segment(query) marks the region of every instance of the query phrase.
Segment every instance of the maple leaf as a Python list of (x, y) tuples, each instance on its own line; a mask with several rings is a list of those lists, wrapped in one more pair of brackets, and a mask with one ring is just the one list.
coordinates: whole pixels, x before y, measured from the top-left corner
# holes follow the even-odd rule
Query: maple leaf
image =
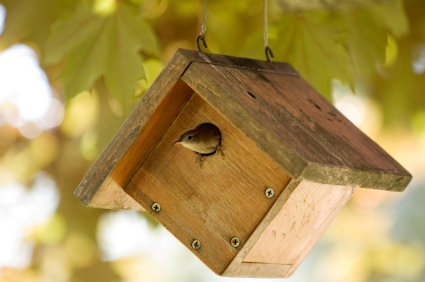
[[(387, 42), (387, 32), (399, 36), (408, 31), (407, 21), (399, 0), (374, 3), (358, 8), (343, 9), (339, 11), (313, 10), (299, 14), (282, 14), (280, 18), (269, 26), (270, 44), (276, 59), (291, 63), (300, 73), (309, 82), (321, 93), (331, 101), (331, 80), (336, 78), (353, 89), (356, 79), (366, 79), (376, 72), (376, 63), (383, 63), (385, 59), (385, 50)], [(244, 56), (256, 57), (263, 52), (262, 33), (258, 32), (248, 40), (243, 52)], [(281, 0), (280, 4), (288, 2)]]
[(64, 67), (59, 77), (63, 82), (65, 94), (70, 98), (83, 91), (91, 88), (97, 79), (103, 76), (106, 84), (113, 97), (117, 98), (125, 107), (134, 97), (134, 87), (137, 81), (145, 77), (145, 73), (142, 64), (141, 52), (151, 55), (158, 56), (157, 40), (151, 28), (140, 18), (138, 6), (122, 1), (117, 1), (115, 10), (106, 15), (96, 14), (91, 8), (84, 6), (79, 6), (70, 17), (57, 21), (52, 28), (51, 33), (46, 43), (44, 62), (48, 64), (58, 62), (65, 56)]

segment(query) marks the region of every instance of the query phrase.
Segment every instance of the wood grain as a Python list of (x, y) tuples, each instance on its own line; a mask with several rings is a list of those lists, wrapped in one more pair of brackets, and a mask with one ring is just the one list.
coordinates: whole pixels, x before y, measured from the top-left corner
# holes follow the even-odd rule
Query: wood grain
[(268, 226), (255, 245), (242, 261), (245, 262), (292, 265), (291, 270), (285, 275), (288, 276), (295, 270), (323, 233), (339, 211), (346, 203), (357, 189), (349, 186), (344, 186), (321, 184), (303, 180), (299, 184), (273, 220)]
[(184, 73), (182, 79), (234, 126), (255, 144), (292, 177), (299, 180), (306, 179), (327, 184), (347, 185), (394, 191), (403, 191), (411, 179), (411, 175), (386, 152), (364, 134), (301, 77), (270, 72), (262, 72), (249, 69), (236, 68), (204, 62), (193, 62)]
[(272, 264), (256, 263), (244, 263), (246, 262), (240, 264), (236, 271), (231, 275), (234, 277), (239, 277), (262, 278), (279, 278), (284, 277), (291, 267), (291, 265)]
[[(144, 209), (122, 190), (123, 185), (127, 182), (139, 165), (143, 158), (143, 155), (136, 155), (135, 152), (142, 153), (141, 151), (134, 147), (136, 141), (143, 142), (140, 136), (152, 131), (153, 122), (159, 122), (160, 116), (154, 113), (160, 108), (160, 112), (164, 113), (168, 107), (174, 107), (169, 101), (179, 97), (167, 95), (174, 93), (173, 87), (179, 88), (188, 98), (192, 92), (184, 91), (189, 89), (183, 83), (178, 82), (181, 75), (191, 62), (187, 57), (180, 52), (177, 52), (168, 63), (147, 92), (113, 138), (78, 186), (74, 194), (81, 202), (88, 206), (92, 207), (114, 209), (129, 209), (142, 210)], [(154, 138), (151, 138), (151, 145), (163, 133), (158, 130)], [(161, 130), (166, 126), (164, 122), (160, 126)], [(148, 146), (145, 146), (146, 153), (150, 152)], [(173, 117), (168, 116), (169, 122), (172, 122)], [(134, 157), (134, 159), (128, 157), (130, 156)]]
[[(217, 274), (222, 274), (271, 208), (290, 180), (288, 176), (260, 150), (195, 93), (143, 163), (133, 178), (125, 188), (125, 191), (144, 207), (165, 227)], [(181, 146), (173, 144), (181, 134), (205, 122), (211, 122), (220, 129), (225, 158), (218, 154), (206, 157), (202, 169), (196, 161), (196, 154)], [(196, 252), (189, 246), (194, 239), (200, 240), (202, 247)], [(241, 240), (241, 247), (235, 248), (230, 245), (230, 239), (235, 236)], [(265, 196), (265, 191), (268, 186), (274, 189), (276, 196), (270, 199)], [(149, 209), (155, 201), (161, 205), (161, 212), (155, 213)]]
[(280, 195), (266, 215), (241, 249), (231, 263), (227, 268), (222, 274), (224, 276), (235, 277), (240, 270), (240, 265), (243, 261), (243, 260), (249, 252), (256, 244), (263, 233), (274, 219), (282, 207), (290, 197), (292, 193), (296, 188), (298, 186), (299, 182), (291, 180)]

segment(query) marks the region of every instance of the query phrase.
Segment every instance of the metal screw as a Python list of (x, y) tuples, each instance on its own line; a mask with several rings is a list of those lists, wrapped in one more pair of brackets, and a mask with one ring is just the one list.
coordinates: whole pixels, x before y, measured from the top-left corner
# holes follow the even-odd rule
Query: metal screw
[(233, 237), (230, 241), (232, 246), (236, 248), (240, 245), (240, 241), (237, 237)]
[(194, 241), (193, 239), (192, 245), (191, 243), (192, 248), (196, 250), (200, 249), (201, 245), (200, 241), (195, 239)]
[(274, 195), (274, 190), (272, 188), (268, 188), (267, 190), (266, 188), (265, 194), (267, 198), (272, 198)]
[(151, 208), (152, 208), (153, 211), (157, 213), (161, 210), (161, 208), (160, 204), (156, 203), (154, 203)]

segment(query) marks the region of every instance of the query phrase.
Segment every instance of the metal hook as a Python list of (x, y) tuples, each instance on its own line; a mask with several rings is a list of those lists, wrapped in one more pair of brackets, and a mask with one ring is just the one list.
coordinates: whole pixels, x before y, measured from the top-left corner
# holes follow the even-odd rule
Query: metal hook
[(274, 57), (273, 53), (270, 47), (268, 46), (266, 46), (265, 49), (265, 55), (267, 59), (268, 62), (271, 62), (270, 55), (273, 59)]
[(201, 50), (200, 43), (201, 42), (199, 42), (201, 39), (205, 48), (208, 48), (206, 43), (205, 36), (206, 35), (199, 35), (197, 38), (196, 42), (198, 50), (201, 52), (204, 52)]

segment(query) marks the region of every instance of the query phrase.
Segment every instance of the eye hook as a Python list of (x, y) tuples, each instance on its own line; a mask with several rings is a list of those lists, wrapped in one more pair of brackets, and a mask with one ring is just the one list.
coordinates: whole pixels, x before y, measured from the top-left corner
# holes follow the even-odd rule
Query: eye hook
[(267, 59), (268, 62), (271, 62), (270, 55), (273, 59), (274, 57), (273, 53), (270, 47), (268, 46), (266, 46), (265, 49), (265, 55)]
[(196, 42), (198, 50), (201, 52), (203, 52), (200, 45), (200, 41), (201, 39), (205, 48), (208, 48), (207, 43), (206, 45), (205, 35), (199, 35), (197, 38)]

